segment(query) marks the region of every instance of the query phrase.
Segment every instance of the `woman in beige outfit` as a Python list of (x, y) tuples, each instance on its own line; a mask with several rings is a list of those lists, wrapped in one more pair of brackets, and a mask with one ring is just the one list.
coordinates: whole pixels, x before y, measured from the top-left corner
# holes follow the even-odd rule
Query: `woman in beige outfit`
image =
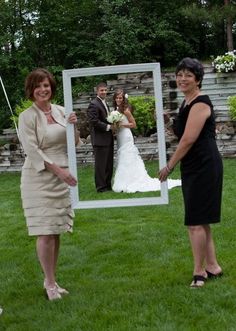
[[(72, 232), (73, 220), (73, 211), (71, 208), (69, 193), (69, 186), (75, 186), (77, 182), (68, 170), (67, 150), (66, 139), (66, 127), (67, 121), (72, 124), (76, 124), (77, 120), (75, 113), (71, 113), (66, 121), (63, 107), (53, 104), (50, 102), (54, 95), (56, 86), (54, 78), (47, 70), (39, 68), (31, 72), (26, 79), (25, 86), (26, 96), (33, 101), (32, 106), (20, 114), (19, 119), (19, 129), (20, 139), (26, 156), (21, 175), (21, 194), (23, 206), (28, 228), (29, 235), (33, 236), (37, 236), (37, 254), (45, 277), (44, 282), (44, 286), (49, 300), (60, 299), (63, 294), (67, 294), (68, 291), (60, 287), (56, 282), (55, 275), (60, 243), (60, 234), (66, 232)], [(76, 130), (76, 144), (79, 140), (79, 135)]]

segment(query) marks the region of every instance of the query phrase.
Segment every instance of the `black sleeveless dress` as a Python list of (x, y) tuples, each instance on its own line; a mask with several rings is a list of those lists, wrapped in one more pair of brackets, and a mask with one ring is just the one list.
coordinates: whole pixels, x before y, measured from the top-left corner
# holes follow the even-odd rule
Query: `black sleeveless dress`
[(190, 110), (193, 105), (200, 102), (209, 105), (211, 109), (211, 115), (206, 121), (199, 136), (191, 148), (181, 161), (180, 168), (181, 172), (182, 186), (185, 208), (185, 225), (200, 225), (220, 222), (223, 173), (223, 166), (220, 154), (217, 147), (215, 137), (215, 118), (212, 103), (207, 95), (200, 95), (189, 104), (185, 106), (184, 103), (180, 107), (178, 116), (174, 124), (174, 132), (180, 140), (184, 132)]

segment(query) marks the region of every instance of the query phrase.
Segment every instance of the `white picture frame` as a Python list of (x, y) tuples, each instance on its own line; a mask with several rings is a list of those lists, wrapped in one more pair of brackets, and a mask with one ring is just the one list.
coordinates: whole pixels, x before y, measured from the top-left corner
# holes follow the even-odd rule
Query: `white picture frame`
[[(157, 132), (157, 139), (159, 158), (159, 167), (160, 169), (166, 166), (166, 150), (164, 124), (163, 111), (162, 93), (161, 74), (160, 63), (145, 63), (141, 64), (134, 64), (85, 68), (62, 70), (63, 80), (64, 104), (67, 115), (73, 111), (72, 88), (71, 80), (72, 78), (92, 76), (131, 73), (142, 72), (152, 72), (154, 85), (154, 93), (156, 110)], [(86, 209), (99, 208), (122, 207), (168, 204), (169, 201), (167, 181), (161, 184), (160, 196), (156, 197), (120, 199), (100, 200), (93, 200), (83, 201), (79, 199), (79, 186), (70, 187), (71, 200), (73, 209)], [(77, 179), (77, 168), (74, 132), (74, 125), (68, 123), (67, 130), (67, 144), (68, 148), (69, 170)]]

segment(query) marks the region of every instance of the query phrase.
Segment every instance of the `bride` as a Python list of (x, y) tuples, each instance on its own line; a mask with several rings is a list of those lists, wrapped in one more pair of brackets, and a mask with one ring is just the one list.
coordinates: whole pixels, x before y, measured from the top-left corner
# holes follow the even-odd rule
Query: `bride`
[[(119, 127), (117, 133), (117, 150), (116, 169), (112, 189), (116, 192), (123, 192), (130, 193), (139, 192), (156, 191), (160, 190), (160, 181), (156, 178), (151, 178), (146, 171), (144, 163), (140, 156), (137, 148), (134, 144), (134, 141), (131, 129), (136, 127), (136, 123), (132, 113), (132, 107), (129, 105), (122, 89), (117, 89), (113, 97), (113, 104), (114, 108), (124, 115), (119, 123)], [(168, 188), (170, 189), (176, 186), (181, 186), (181, 180), (174, 180), (168, 179)]]

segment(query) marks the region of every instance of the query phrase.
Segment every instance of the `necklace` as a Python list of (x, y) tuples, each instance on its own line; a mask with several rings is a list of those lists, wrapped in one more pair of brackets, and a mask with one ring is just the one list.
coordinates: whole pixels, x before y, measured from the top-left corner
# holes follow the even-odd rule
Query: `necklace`
[(48, 104), (43, 104), (35, 102), (36, 106), (43, 112), (45, 116), (50, 115), (52, 112), (51, 105), (47, 103)]
[(185, 105), (190, 104), (199, 94), (199, 92), (195, 93), (194, 95), (187, 99), (185, 99)]
[(46, 116), (51, 114), (52, 113), (51, 109), (50, 111), (46, 112), (43, 111), (44, 115)]

